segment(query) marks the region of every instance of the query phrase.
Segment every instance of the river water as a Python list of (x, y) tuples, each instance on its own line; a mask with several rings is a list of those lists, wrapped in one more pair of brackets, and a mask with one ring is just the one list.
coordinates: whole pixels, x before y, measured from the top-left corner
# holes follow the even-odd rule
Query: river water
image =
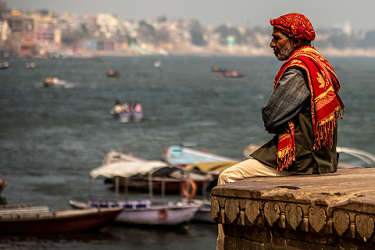
[[(0, 176), (7, 180), (8, 184), (2, 195), (2, 200), (10, 204), (28, 204), (34, 206), (49, 206), (51, 210), (69, 209), (68, 199), (85, 201), (88, 197), (88, 175), (91, 170), (100, 166), (105, 154), (120, 147), (132, 148), (135, 156), (150, 160), (160, 160), (165, 147), (187, 143), (195, 144), (197, 149), (205, 148), (208, 152), (242, 160), (244, 148), (249, 144), (258, 144), (268, 141), (272, 136), (266, 133), (263, 127), (260, 110), (266, 103), (273, 86), (273, 78), (282, 64), (271, 57), (244, 58), (230, 57), (151, 57), (110, 57), (87, 60), (34, 60), (36, 69), (26, 69), (25, 64), (32, 60), (10, 60), (10, 68), (0, 71)], [(73, 235), (41, 236), (5, 236), (0, 238), (0, 249), (126, 249), (215, 249), (217, 229), (215, 225), (191, 223), (189, 228), (154, 228), (114, 225), (104, 228), (101, 232)], [(375, 134), (371, 128), (375, 128), (375, 83), (375, 58), (329, 58), (334, 66), (342, 85), (341, 96), (346, 106), (345, 119), (339, 121), (339, 146), (360, 149), (375, 154)], [(142, 123), (121, 123), (113, 120), (109, 112), (116, 98), (122, 101), (141, 102), (146, 113)], [(210, 70), (215, 64), (245, 73), (245, 77), (236, 79), (218, 78)], [(43, 88), (43, 78), (53, 75), (67, 81), (66, 88)], [(95, 184), (96, 194), (112, 198), (114, 193), (101, 182)], [(364, 167), (368, 164), (351, 156), (341, 155), (339, 160)], [(105, 71), (110, 68), (120, 70), (120, 78), (106, 78)], [(161, 60), (161, 67), (156, 68), (151, 65), (155, 60)]]

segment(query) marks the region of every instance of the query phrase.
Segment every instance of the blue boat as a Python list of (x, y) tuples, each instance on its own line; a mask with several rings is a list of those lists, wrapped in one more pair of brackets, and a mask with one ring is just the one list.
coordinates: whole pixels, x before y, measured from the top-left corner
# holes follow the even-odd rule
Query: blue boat
[(202, 162), (237, 162), (240, 160), (221, 156), (189, 148), (177, 146), (171, 146), (164, 150), (163, 156), (163, 160), (169, 164), (177, 166), (185, 166)]

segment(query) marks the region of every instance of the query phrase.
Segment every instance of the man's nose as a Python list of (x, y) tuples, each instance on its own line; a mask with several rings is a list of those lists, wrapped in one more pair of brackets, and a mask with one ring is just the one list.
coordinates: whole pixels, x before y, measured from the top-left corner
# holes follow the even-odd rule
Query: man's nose
[(270, 43), (270, 47), (272, 48), (276, 46), (276, 45), (273, 39), (272, 39)]

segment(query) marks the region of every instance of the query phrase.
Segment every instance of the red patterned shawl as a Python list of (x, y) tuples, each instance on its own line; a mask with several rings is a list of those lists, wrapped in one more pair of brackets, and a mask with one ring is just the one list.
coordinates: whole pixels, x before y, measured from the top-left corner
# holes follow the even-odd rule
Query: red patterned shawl
[[(338, 94), (340, 87), (339, 81), (330, 63), (318, 52), (312, 46), (305, 46), (295, 50), (283, 65), (275, 78), (274, 85), (274, 90), (278, 85), (279, 81), (285, 71), (290, 68), (300, 68), (306, 71), (308, 80), (309, 87), (311, 94), (311, 117), (315, 139), (313, 149), (318, 151), (322, 146), (329, 150), (333, 147), (333, 134), (336, 126), (337, 118), (342, 118), (340, 111), (344, 109), (344, 105)], [(290, 133), (280, 134), (279, 137), (277, 155), (277, 169), (280, 171), (289, 167), (295, 159), (295, 151), (294, 124), (292, 120), (288, 122)]]

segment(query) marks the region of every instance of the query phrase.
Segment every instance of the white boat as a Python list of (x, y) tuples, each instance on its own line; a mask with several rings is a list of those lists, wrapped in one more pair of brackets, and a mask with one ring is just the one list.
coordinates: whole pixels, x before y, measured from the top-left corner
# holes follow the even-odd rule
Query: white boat
[(87, 203), (77, 202), (70, 199), (69, 204), (74, 208), (86, 209), (91, 208), (101, 208), (122, 207), (123, 209), (121, 213), (116, 217), (116, 222), (131, 224), (148, 225), (167, 225), (172, 226), (177, 225), (191, 221), (200, 207), (200, 204), (191, 203), (183, 200), (177, 201), (153, 202), (148, 199), (146, 200), (120, 201), (106, 201), (92, 200)]
[(161, 66), (161, 62), (162, 61), (158, 60), (154, 62), (153, 65), (155, 67), (160, 67)]
[(117, 101), (114, 107), (110, 110), (110, 114), (112, 115), (115, 120), (119, 120), (121, 122), (140, 122), (143, 120), (144, 112), (142, 111), (142, 107), (140, 103), (136, 103), (135, 108), (130, 106), (128, 103), (122, 104)]
[(56, 87), (54, 88), (62, 87), (66, 85), (66, 81), (64, 80), (62, 80), (56, 77), (49, 77), (45, 78), (43, 82), (45, 87)]
[[(111, 151), (107, 153), (102, 162), (103, 165), (107, 165), (112, 163), (121, 162), (144, 162), (142, 163), (148, 162), (148, 160), (142, 159), (134, 156), (133, 150), (130, 148), (119, 147), (118, 151), (112, 150)], [(123, 151), (129, 151), (129, 153), (123, 153)]]
[(216, 223), (211, 217), (211, 202), (206, 200), (202, 200), (194, 199), (189, 202), (191, 202), (200, 205), (200, 209), (197, 212), (192, 220), (193, 221), (203, 222), (208, 223)]
[[(74, 208), (94, 208), (119, 207), (124, 208), (120, 214), (116, 219), (117, 222), (145, 225), (169, 225), (167, 226), (177, 225), (191, 221), (201, 206), (201, 204), (190, 202), (186, 199), (163, 201), (165, 200), (157, 201), (153, 198), (153, 174), (161, 168), (165, 167), (165, 162), (149, 161), (141, 164), (138, 162), (129, 162), (125, 165), (121, 162), (105, 165), (91, 171), (89, 176), (93, 179), (102, 176), (115, 180), (115, 200), (100, 200), (90, 199), (89, 202), (85, 203), (74, 201), (69, 202)], [(128, 181), (131, 176), (148, 174), (149, 190), (150, 199), (136, 200), (130, 201), (129, 199), (121, 200), (118, 199), (119, 193), (119, 183), (120, 177), (125, 179), (125, 196), (128, 197)], [(164, 197), (165, 188), (162, 188), (162, 197)], [(185, 174), (185, 171), (181, 170), (184, 174)], [(186, 176), (186, 180), (188, 180), (188, 176)]]

